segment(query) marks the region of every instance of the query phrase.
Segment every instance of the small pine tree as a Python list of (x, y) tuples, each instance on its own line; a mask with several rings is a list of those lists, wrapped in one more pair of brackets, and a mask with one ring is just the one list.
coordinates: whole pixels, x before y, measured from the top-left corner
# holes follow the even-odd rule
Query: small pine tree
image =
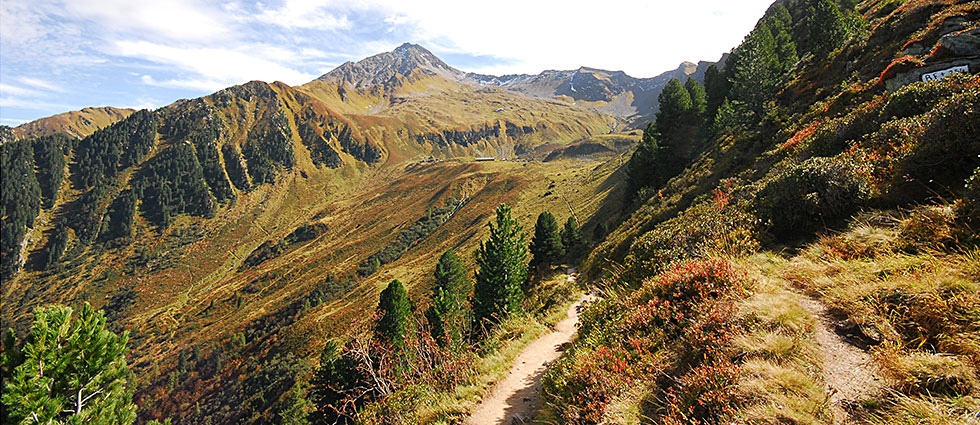
[(313, 408), (308, 418), (313, 423), (353, 424), (353, 412), (348, 409), (352, 406), (344, 402), (353, 400), (355, 404), (362, 404), (370, 399), (370, 394), (365, 397), (356, 394), (363, 380), (363, 376), (357, 368), (357, 362), (354, 358), (343, 351), (341, 345), (331, 339), (326, 345), (321, 353), (320, 366), (315, 371), (310, 383), (309, 396)]
[(566, 258), (569, 263), (573, 263), (580, 259), (585, 252), (586, 248), (581, 232), (577, 222), (574, 217), (569, 217), (564, 226), (561, 233), (562, 242), (566, 251)]
[(31, 332), (22, 347), (9, 338), (2, 356), (4, 368), (4, 389), (1, 399), (4, 406), (4, 423), (80, 423), (104, 425), (131, 424), (136, 420), (136, 408), (132, 401), (134, 381), (125, 359), (128, 332), (118, 335), (105, 329), (105, 316), (101, 310), (97, 311), (86, 303), (76, 316), (72, 308), (64, 306), (36, 308)]
[(593, 229), (592, 239), (593, 237), (593, 243), (597, 245), (603, 241), (608, 232), (608, 228), (605, 222), (600, 221)]
[(410, 325), (411, 306), (409, 302), (405, 288), (398, 280), (392, 280), (380, 294), (378, 310), (381, 315), (376, 324), (375, 331), (375, 337), (397, 349), (403, 348), (409, 331)]
[(744, 116), (752, 121), (760, 120), (767, 112), (767, 103), (774, 98), (778, 91), (782, 69), (776, 50), (776, 43), (771, 30), (765, 22), (760, 22), (756, 27), (746, 38), (742, 45), (736, 49), (737, 59), (734, 71), (732, 92), (735, 103), (744, 109)]
[(555, 264), (563, 258), (564, 254), (564, 249), (556, 218), (549, 212), (543, 212), (539, 214), (536, 222), (534, 235), (531, 242), (530, 249), (532, 256), (531, 264), (532, 268), (545, 269)]
[(519, 310), (523, 295), (521, 286), (527, 279), (527, 246), (526, 237), (519, 223), (511, 217), (511, 208), (504, 203), (496, 209), (496, 225), (489, 223), (490, 238), (482, 243), (475, 254), (478, 267), (474, 289), (473, 308), (475, 329), (485, 328), (501, 320), (508, 314)]
[(807, 9), (806, 27), (808, 32), (809, 50), (815, 55), (819, 56), (826, 55), (840, 47), (847, 40), (847, 29), (845, 17), (841, 12), (837, 4), (831, 0), (810, 0)]
[(432, 300), (433, 304), (426, 314), (433, 336), (442, 347), (450, 347), (457, 348), (462, 344), (464, 336), (468, 333), (471, 313), (467, 298), (471, 290), (472, 286), (460, 261), (452, 249), (443, 253), (435, 269), (435, 284), (433, 288)]
[(656, 115), (656, 127), (662, 136), (670, 140), (674, 140), (681, 129), (690, 122), (690, 111), (692, 107), (692, 102), (690, 93), (684, 87), (679, 79), (674, 78), (668, 82), (658, 97), (660, 108)]

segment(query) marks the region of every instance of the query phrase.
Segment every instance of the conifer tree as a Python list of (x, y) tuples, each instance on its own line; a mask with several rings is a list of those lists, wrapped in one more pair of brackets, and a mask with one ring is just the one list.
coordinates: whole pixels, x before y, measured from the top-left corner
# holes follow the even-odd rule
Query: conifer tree
[(782, 68), (776, 53), (776, 45), (770, 29), (765, 22), (760, 22), (756, 27), (746, 38), (742, 45), (736, 50), (737, 60), (734, 71), (732, 92), (734, 99), (741, 107), (740, 112), (751, 121), (756, 121), (767, 113), (767, 103), (774, 98), (778, 90)]
[(508, 314), (519, 310), (523, 295), (521, 285), (527, 280), (527, 240), (519, 223), (511, 217), (511, 208), (503, 203), (496, 210), (495, 223), (488, 224), (490, 231), (490, 238), (482, 243), (475, 255), (478, 268), (475, 282), (473, 303), (474, 323), (476, 329), (484, 328), (501, 320)]
[(557, 222), (554, 216), (549, 212), (543, 212), (539, 214), (536, 222), (534, 235), (531, 242), (530, 249), (532, 256), (531, 264), (532, 268), (545, 269), (555, 264), (562, 259), (565, 253)]
[(109, 425), (134, 423), (136, 416), (136, 408), (132, 401), (134, 381), (126, 363), (125, 357), (128, 332), (118, 335), (105, 329), (105, 316), (101, 310), (97, 311), (86, 303), (76, 316), (73, 308), (62, 306), (36, 308), (31, 331), (23, 345), (12, 349), (17, 344), (8, 337), (2, 357), (4, 388), (1, 398), (4, 408), (4, 423), (85, 424)]
[(309, 415), (311, 422), (317, 424), (325, 423), (344, 424), (350, 424), (355, 423), (343, 402), (348, 399), (354, 399), (360, 403), (366, 402), (368, 397), (357, 397), (356, 393), (364, 380), (362, 373), (358, 370), (356, 359), (344, 352), (339, 344), (331, 339), (326, 345), (321, 353), (320, 365), (315, 371), (310, 383), (309, 397), (313, 408)]
[(846, 21), (837, 4), (831, 0), (808, 0), (806, 26), (808, 34), (809, 50), (815, 55), (826, 55), (840, 47), (846, 41), (847, 35)]
[(648, 186), (658, 187), (666, 181), (667, 173), (666, 169), (667, 165), (664, 160), (665, 153), (661, 149), (655, 124), (651, 122), (645, 130), (641, 140), (626, 166), (627, 179), (626, 190), (626, 199), (630, 201), (635, 199), (641, 189)]
[(708, 67), (705, 73), (704, 80), (704, 84), (707, 100), (707, 115), (712, 118), (716, 113), (718, 108), (729, 95), (730, 87), (730, 82), (724, 72), (718, 69), (717, 65), (713, 64)]
[(608, 232), (608, 228), (606, 224), (600, 221), (593, 229), (593, 233), (592, 235), (594, 244), (598, 244), (603, 241), (605, 237)]
[(704, 118), (707, 108), (707, 95), (704, 86), (699, 82), (693, 78), (688, 78), (684, 86), (691, 98), (691, 107), (689, 111), (689, 118), (692, 124), (700, 125)]
[(461, 262), (452, 249), (444, 252), (440, 258), (435, 270), (435, 284), (433, 288), (432, 300), (433, 304), (426, 314), (433, 336), (442, 347), (458, 347), (463, 341), (463, 337), (468, 333), (471, 315), (468, 297), (472, 287)]
[(378, 309), (381, 315), (376, 325), (375, 332), (376, 338), (390, 345), (394, 348), (399, 349), (403, 347), (409, 331), (410, 323), (411, 307), (404, 286), (397, 280), (392, 280), (380, 294)]
[(692, 107), (691, 95), (684, 87), (679, 79), (674, 78), (669, 81), (658, 97), (660, 108), (656, 115), (656, 128), (663, 137), (669, 141), (675, 140), (679, 131), (686, 125), (690, 123), (690, 111)]
[(584, 240), (577, 222), (574, 217), (569, 217), (564, 226), (561, 233), (562, 242), (565, 248), (566, 254), (566, 258), (570, 264), (581, 258), (585, 251), (585, 247)]

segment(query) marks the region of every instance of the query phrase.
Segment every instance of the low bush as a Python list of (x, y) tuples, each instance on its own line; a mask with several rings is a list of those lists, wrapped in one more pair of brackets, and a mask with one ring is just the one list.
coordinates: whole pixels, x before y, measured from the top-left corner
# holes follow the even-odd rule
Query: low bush
[[(556, 416), (562, 423), (589, 424), (602, 422), (609, 404), (637, 386), (652, 386), (651, 400), (660, 400), (661, 415), (664, 421), (681, 420), (713, 421), (728, 413), (736, 401), (733, 391), (737, 381), (738, 367), (733, 364), (729, 355), (735, 322), (734, 298), (745, 296), (747, 287), (744, 275), (725, 260), (709, 259), (679, 264), (654, 277), (646, 279), (637, 291), (620, 297), (609, 296), (588, 309), (580, 318), (579, 341), (550, 367), (543, 380), (544, 393)], [(668, 375), (683, 376), (677, 383), (661, 378)], [(675, 416), (674, 411), (683, 412), (684, 416)]]
[(834, 225), (840, 220), (851, 216), (866, 200), (868, 196), (865, 183), (856, 172), (857, 165), (848, 159), (838, 158), (812, 158), (800, 164), (789, 167), (772, 175), (757, 194), (755, 200), (756, 214), (763, 223), (777, 240), (784, 241), (807, 236), (813, 232)]
[(705, 258), (717, 255), (743, 255), (755, 252), (760, 246), (755, 237), (755, 218), (747, 210), (743, 203), (732, 197), (731, 190), (727, 191), (717, 189), (713, 200), (696, 204), (679, 215), (658, 225), (652, 230), (639, 237), (630, 248), (630, 253), (626, 259), (627, 271), (624, 277), (628, 281), (637, 282), (644, 276), (651, 276), (663, 271), (680, 261), (696, 258)]

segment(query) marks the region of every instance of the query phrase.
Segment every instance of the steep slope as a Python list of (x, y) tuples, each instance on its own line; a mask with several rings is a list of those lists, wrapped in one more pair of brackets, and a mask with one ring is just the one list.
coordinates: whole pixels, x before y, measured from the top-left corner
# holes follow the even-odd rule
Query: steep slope
[(350, 88), (368, 88), (378, 86), (382, 86), (388, 89), (394, 88), (401, 84), (403, 79), (416, 79), (426, 76), (437, 76), (456, 81), (462, 80), (464, 73), (447, 65), (443, 61), (421, 46), (409, 43), (405, 43), (392, 51), (378, 54), (356, 62), (347, 62), (314, 80)]
[[(612, 222), (614, 230), (586, 261), (582, 273), (598, 281), (610, 295), (584, 314), (578, 341), (551, 367), (543, 382), (553, 421), (565, 423), (815, 423), (970, 423), (976, 412), (978, 353), (974, 342), (980, 337), (976, 226), (980, 223), (980, 114), (980, 78), (976, 51), (964, 47), (977, 41), (980, 13), (977, 3), (934, 0), (904, 2), (799, 0), (776, 2), (731, 56), (724, 70), (706, 81), (707, 98), (695, 103), (696, 91), (675, 82), (654, 128), (648, 130), (624, 171), (631, 186), (631, 206)], [(668, 175), (657, 174), (675, 158), (685, 160)], [(837, 375), (843, 367), (854, 367), (852, 380)], [(849, 352), (843, 359), (834, 357), (834, 350)]]
[(73, 138), (82, 138), (123, 119), (132, 114), (135, 110), (110, 107), (91, 107), (76, 111), (67, 112), (36, 120), (22, 124), (12, 129), (12, 137), (17, 138), (29, 138), (43, 136), (61, 132)]

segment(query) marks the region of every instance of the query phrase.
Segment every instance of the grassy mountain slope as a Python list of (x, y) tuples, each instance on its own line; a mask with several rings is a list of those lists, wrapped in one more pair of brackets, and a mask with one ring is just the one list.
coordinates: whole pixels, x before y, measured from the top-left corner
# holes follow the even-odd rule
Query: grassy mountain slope
[[(929, 1), (866, 1), (848, 15), (848, 2), (787, 1), (775, 4), (729, 61), (727, 98), (733, 106), (701, 129), (703, 148), (677, 176), (639, 191), (629, 214), (587, 259), (583, 269), (606, 289), (607, 299), (586, 313), (580, 338), (544, 379), (553, 422), (586, 423), (969, 423), (977, 408), (978, 277), (976, 267), (977, 179), (980, 174), (977, 104), (980, 80), (975, 73), (906, 85), (923, 73), (972, 59), (945, 47), (950, 40), (980, 27), (980, 10), (975, 2)], [(870, 360), (843, 382), (835, 377), (835, 357), (828, 353), (827, 338), (862, 354)], [(833, 26), (814, 18), (819, 10), (835, 11), (843, 35), (835, 45), (821, 46), (816, 35)], [(739, 83), (763, 75), (775, 76), (769, 97), (752, 98), (766, 91), (738, 91)], [(794, 40), (800, 61), (774, 72), (780, 61), (763, 53), (787, 46)], [(791, 38), (771, 42), (781, 19)], [(644, 139), (671, 140), (652, 129)], [(874, 376), (877, 383), (862, 387), (865, 375)]]
[[(4, 245), (3, 324), (23, 332), (36, 305), (90, 303), (107, 311), (111, 328), (132, 331), (129, 358), (139, 383), (137, 394), (142, 419), (172, 417), (180, 423), (256, 423), (274, 419), (294, 381), (305, 378), (324, 341), (367, 319), (375, 307), (379, 288), (395, 276), (404, 281), (413, 297), (427, 290), (433, 265), (445, 248), (455, 247), (468, 265), (494, 208), (502, 202), (516, 204), (515, 213), (527, 227), (543, 209), (576, 214), (583, 223), (618, 200), (612, 167), (596, 168), (602, 161), (573, 159), (543, 163), (521, 161), (474, 163), (473, 156), (531, 156), (540, 145), (561, 146), (592, 135), (605, 134), (617, 125), (614, 118), (553, 101), (530, 100), (508, 92), (482, 90), (430, 76), (407, 82), (386, 94), (358, 88), (345, 97), (321, 81), (297, 88), (278, 83), (252, 82), (152, 111), (142, 111), (79, 140), (41, 139), (4, 143), (4, 168), (23, 165), (25, 183), (55, 186), (56, 197), (30, 193), (4, 200), (4, 225), (22, 230), (23, 238)], [(360, 272), (370, 257), (393, 251), (377, 271)], [(56, 152), (63, 162), (42, 160), (41, 152)], [(9, 220), (7, 211), (23, 212), (25, 220)], [(437, 213), (434, 228), (422, 226)], [(13, 155), (31, 146), (33, 154)], [(31, 202), (41, 202), (32, 214)]]
[(63, 113), (25, 123), (13, 128), (12, 132), (13, 138), (31, 138), (58, 133), (62, 133), (74, 138), (82, 138), (89, 135), (102, 128), (106, 127), (127, 117), (136, 111), (132, 109), (108, 107), (91, 107), (76, 111)]

